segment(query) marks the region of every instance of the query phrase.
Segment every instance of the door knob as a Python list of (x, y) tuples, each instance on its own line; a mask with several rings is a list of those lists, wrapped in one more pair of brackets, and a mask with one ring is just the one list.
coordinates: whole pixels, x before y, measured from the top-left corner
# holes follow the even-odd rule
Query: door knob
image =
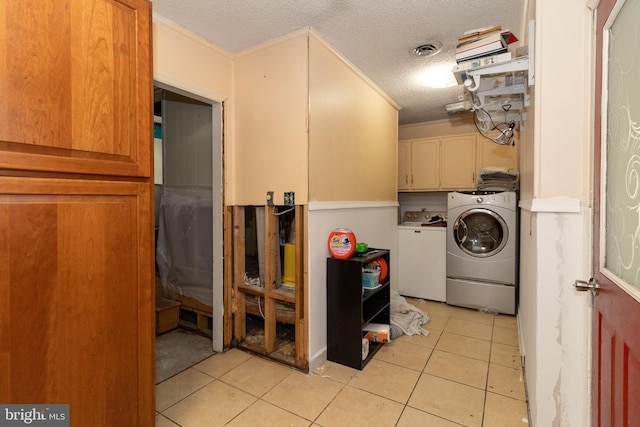
[(598, 293), (598, 290), (600, 287), (598, 283), (594, 278), (590, 278), (589, 281), (577, 280), (574, 283), (574, 288), (578, 291), (591, 291), (591, 292), (595, 297)]

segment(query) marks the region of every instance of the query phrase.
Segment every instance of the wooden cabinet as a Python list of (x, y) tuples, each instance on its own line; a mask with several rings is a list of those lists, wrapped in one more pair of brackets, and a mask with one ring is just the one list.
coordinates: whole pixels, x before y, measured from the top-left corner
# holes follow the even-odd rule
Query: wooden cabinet
[(399, 141), (398, 146), (398, 191), (422, 191), (435, 190), (439, 188), (440, 178), (440, 138), (425, 138), (423, 139)]
[(398, 190), (409, 190), (411, 187), (410, 179), (411, 179), (410, 173), (411, 174), (410, 164), (411, 158), (411, 141), (399, 141), (398, 146), (398, 162), (397, 173), (398, 171), (397, 184)]
[(440, 160), (441, 168), (441, 175), (440, 188), (444, 190), (473, 189), (476, 187), (476, 174), (475, 170), (476, 154), (476, 134), (464, 134), (466, 135), (450, 136), (441, 138), (441, 156)]
[(476, 134), (466, 134), (457, 136), (439, 137), (400, 141), (398, 145), (398, 182), (401, 183), (401, 171), (405, 171), (407, 178), (402, 186), (398, 185), (398, 191), (430, 191), (474, 189), (476, 184)]
[(150, 27), (149, 6), (146, 0), (97, 1), (77, 0), (71, 6), (65, 2), (56, 2), (49, 7), (36, 0), (27, 0), (18, 2), (3, 2), (1, 12), (5, 22), (0, 36), (3, 44), (0, 53), (2, 72), (0, 91), (3, 97), (0, 115), (3, 124), (0, 128), (0, 169), (42, 171), (149, 177), (151, 172), (151, 153), (148, 146), (151, 135), (147, 102), (150, 98)]
[(0, 2), (0, 14), (3, 24), (0, 33), (0, 105), (0, 228), (0, 361), (0, 403), (69, 403), (72, 426), (150, 426), (155, 419), (154, 376), (153, 204), (151, 107), (152, 81), (150, 56), (151, 6), (147, 0), (84, 0), (46, 2), (28, 0)]
[(373, 356), (384, 344), (371, 342), (368, 355), (363, 359), (362, 344), (363, 328), (369, 323), (390, 324), (390, 270), (381, 282), (381, 286), (375, 289), (366, 289), (363, 293), (362, 282), (363, 268), (372, 261), (378, 258), (383, 258), (389, 267), (389, 250), (378, 250), (366, 256), (355, 256), (347, 260), (332, 258), (328, 258), (327, 263), (327, 356), (328, 360), (358, 369), (363, 369)]
[(152, 272), (151, 268), (150, 187), (144, 183), (94, 181), (90, 183), (74, 179), (5, 177), (0, 177), (0, 256), (3, 261), (0, 272), (0, 401), (10, 403), (41, 402), (62, 402), (70, 404), (72, 426), (153, 426), (154, 391), (153, 289), (150, 284)]
[(439, 159), (440, 157), (440, 142), (438, 138), (430, 138), (426, 139), (415, 140), (411, 142), (411, 190), (427, 190), (438, 189), (440, 184), (440, 174), (441, 172)]
[(482, 168), (491, 167), (503, 167), (511, 169), (518, 169), (517, 160), (517, 149), (518, 145), (500, 145), (478, 135), (476, 146), (477, 146), (477, 171), (479, 172)]

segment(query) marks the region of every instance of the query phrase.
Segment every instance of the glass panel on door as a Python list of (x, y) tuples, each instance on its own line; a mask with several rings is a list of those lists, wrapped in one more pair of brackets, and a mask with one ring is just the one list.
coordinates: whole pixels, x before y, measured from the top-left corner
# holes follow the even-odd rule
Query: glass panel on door
[(625, 1), (608, 32), (608, 62), (605, 66), (606, 74), (607, 103), (606, 122), (606, 146), (603, 150), (606, 156), (606, 178), (602, 203), (606, 206), (605, 213), (606, 230), (604, 265), (611, 279), (622, 286), (629, 285), (631, 292), (637, 292), (640, 286), (640, 253), (638, 243), (640, 239), (640, 130), (638, 122), (640, 115), (640, 98), (631, 94), (640, 94), (640, 53), (637, 48), (637, 18), (640, 14), (640, 1)]

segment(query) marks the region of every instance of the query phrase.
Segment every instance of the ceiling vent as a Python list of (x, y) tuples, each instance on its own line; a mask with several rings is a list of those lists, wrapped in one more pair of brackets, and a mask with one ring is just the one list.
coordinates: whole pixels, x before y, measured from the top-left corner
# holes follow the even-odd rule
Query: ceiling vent
[(442, 48), (442, 44), (438, 42), (432, 42), (434, 43), (429, 43), (418, 46), (412, 49), (410, 52), (412, 56), (421, 57), (427, 57), (435, 55), (440, 52)]

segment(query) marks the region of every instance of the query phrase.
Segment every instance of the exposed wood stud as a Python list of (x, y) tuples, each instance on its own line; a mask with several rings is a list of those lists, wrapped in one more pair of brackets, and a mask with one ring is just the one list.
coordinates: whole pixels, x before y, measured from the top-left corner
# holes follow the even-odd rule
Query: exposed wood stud
[(224, 288), (223, 292), (224, 298), (224, 307), (223, 344), (225, 348), (230, 347), (233, 336), (233, 315), (236, 310), (236, 306), (237, 292), (233, 285), (234, 275), (233, 276), (234, 266), (233, 248), (236, 246), (233, 243), (233, 235), (235, 228), (233, 222), (233, 207), (226, 207), (224, 210), (223, 225), (223, 257), (223, 278)]
[[(232, 265), (233, 271), (231, 282), (229, 304), (234, 305), (226, 310), (226, 315), (233, 313), (233, 341), (241, 343), (243, 347), (253, 351), (295, 366), (305, 371), (308, 369), (308, 327), (305, 315), (308, 311), (308, 304), (305, 297), (308, 277), (305, 244), (308, 238), (306, 227), (307, 219), (307, 210), (302, 204), (295, 207), (295, 284), (293, 290), (280, 286), (277, 280), (278, 257), (280, 257), (278, 221), (272, 206), (265, 206), (264, 227), (264, 242), (258, 249), (264, 253), (264, 287), (244, 285), (245, 263), (245, 206), (236, 206), (230, 209), (228, 227), (232, 232), (232, 236), (225, 235), (225, 239), (230, 239), (233, 247), (228, 249), (233, 255), (233, 260), (224, 266)], [(276, 349), (277, 321), (294, 325), (295, 331), (295, 359), (283, 359)], [(246, 317), (247, 313), (261, 316), (264, 320), (264, 340), (262, 344), (247, 342)]]
[(233, 287), (235, 299), (234, 328), (235, 331), (234, 336), (238, 341), (244, 340), (246, 336), (246, 319), (244, 295), (241, 295), (237, 289), (244, 284), (245, 264), (245, 208), (240, 206), (235, 206), (233, 209), (233, 222), (234, 226), (233, 239)]
[(295, 263), (296, 267), (295, 282), (295, 352), (296, 366), (304, 370), (308, 370), (308, 344), (307, 321), (306, 316), (307, 310), (305, 294), (306, 292), (307, 275), (306, 248), (305, 243), (307, 240), (306, 228), (307, 218), (307, 211), (303, 205), (297, 205), (295, 212), (295, 242), (296, 248)]
[(279, 256), (277, 244), (278, 244), (277, 217), (273, 213), (273, 206), (265, 206), (265, 228), (264, 251), (265, 255), (264, 260), (265, 264), (264, 281), (265, 298), (264, 329), (264, 347), (267, 354), (273, 352), (276, 348), (276, 300), (269, 296), (276, 289), (276, 256)]

